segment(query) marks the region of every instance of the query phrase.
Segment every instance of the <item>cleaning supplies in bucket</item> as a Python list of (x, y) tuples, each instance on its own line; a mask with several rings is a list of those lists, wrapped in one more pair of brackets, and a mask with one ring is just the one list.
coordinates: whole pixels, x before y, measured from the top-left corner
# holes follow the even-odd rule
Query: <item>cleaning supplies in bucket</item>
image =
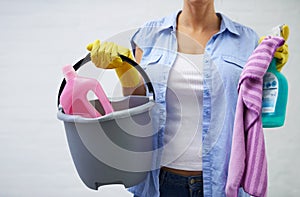
[[(57, 104), (58, 108), (57, 116), (59, 120), (63, 121), (64, 125), (69, 149), (76, 169), (80, 178), (88, 188), (96, 190), (101, 186), (113, 184), (123, 184), (126, 188), (131, 187), (140, 183), (146, 178), (151, 170), (160, 168), (159, 163), (156, 159), (159, 149), (155, 148), (153, 138), (158, 133), (159, 129), (157, 124), (159, 117), (159, 108), (155, 101), (155, 92), (152, 84), (144, 69), (133, 60), (120, 54), (121, 58), (138, 70), (144, 80), (145, 88), (147, 92), (145, 96), (139, 95), (134, 95), (118, 97), (110, 97), (110, 102), (113, 107), (114, 112), (98, 118), (85, 118), (81, 116), (71, 115), (63, 112), (62, 103), (60, 102), (62, 93), (66, 88), (68, 81), (63, 80), (60, 86), (58, 95), (57, 96), (58, 100)], [(87, 56), (76, 63), (73, 67), (76, 71), (82, 67), (86, 66), (91, 61), (89, 53)], [(95, 101), (96, 108), (103, 114), (98, 102), (99, 101)]]
[[(104, 91), (99, 82), (95, 79), (79, 76), (71, 65), (67, 65), (62, 68), (66, 80), (66, 84), (60, 97), (60, 103), (64, 111), (64, 113), (74, 115), (79, 115), (86, 118), (96, 118), (109, 113), (113, 112), (113, 109)], [(89, 91), (92, 91), (98, 98), (106, 114), (100, 114), (92, 104), (87, 100), (87, 95)]]

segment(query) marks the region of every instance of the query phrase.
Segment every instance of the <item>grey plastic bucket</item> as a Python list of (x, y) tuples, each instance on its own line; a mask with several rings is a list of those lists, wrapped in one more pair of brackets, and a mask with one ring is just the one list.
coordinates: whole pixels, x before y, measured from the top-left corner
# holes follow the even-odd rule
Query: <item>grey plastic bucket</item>
[[(62, 109), (59, 104), (59, 98), (66, 82), (62, 81), (58, 96), (58, 111), (57, 115), (58, 119), (63, 121), (66, 133), (69, 148), (77, 171), (81, 179), (87, 187), (97, 190), (99, 186), (111, 184), (122, 184), (126, 187), (131, 187), (143, 181), (150, 170), (152, 166), (153, 138), (156, 128), (152, 123), (153, 110), (155, 109), (155, 97), (153, 87), (148, 77), (141, 67), (135, 62), (121, 55), (121, 58), (134, 66), (142, 75), (147, 86), (148, 96), (130, 96), (110, 99), (114, 112), (98, 118), (84, 118), (79, 116), (64, 114)], [(75, 70), (90, 61), (89, 54), (73, 66)], [(103, 110), (98, 100), (91, 101), (101, 113)]]

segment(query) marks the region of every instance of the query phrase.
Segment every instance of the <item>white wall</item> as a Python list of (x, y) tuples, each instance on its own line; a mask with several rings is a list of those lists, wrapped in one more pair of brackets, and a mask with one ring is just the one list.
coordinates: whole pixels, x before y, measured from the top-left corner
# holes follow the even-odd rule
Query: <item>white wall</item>
[[(109, 0), (92, 0), (88, 1), (70, 0), (59, 1), (11, 0), (0, 0), (0, 63), (0, 120), (0, 196), (130, 196), (122, 186), (113, 186), (101, 187), (98, 192), (87, 189), (80, 180), (75, 170), (70, 156), (62, 123), (56, 119), (56, 96), (60, 82), (62, 78), (61, 67), (68, 63), (74, 63), (86, 53), (85, 45), (98, 38), (104, 40), (118, 33), (135, 28), (148, 20), (169, 14), (181, 8), (181, 1), (167, 0), (131, 0), (125, 1)], [(300, 108), (298, 100), (300, 93), (297, 87), (299, 76), (299, 58), (300, 28), (298, 21), (300, 17), (300, 2), (296, 0), (275, 0), (271, 1), (263, 0), (244, 1), (234, 0), (216, 0), (217, 9), (237, 21), (252, 27), (261, 35), (267, 34), (273, 26), (283, 23), (289, 24), (291, 30), (289, 42), (290, 58), (283, 72), (289, 80), (290, 88), (286, 125), (281, 128), (264, 130), (266, 135), (269, 170), (269, 196), (275, 197), (286, 196), (299, 196), (300, 161), (298, 154), (300, 147), (299, 127), (300, 119), (298, 112)]]

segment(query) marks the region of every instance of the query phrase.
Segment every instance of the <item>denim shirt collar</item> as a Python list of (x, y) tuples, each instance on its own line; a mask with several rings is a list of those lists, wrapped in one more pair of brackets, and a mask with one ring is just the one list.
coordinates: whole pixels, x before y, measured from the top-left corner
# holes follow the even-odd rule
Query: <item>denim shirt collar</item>
[[(220, 16), (221, 20), (221, 24), (219, 33), (223, 33), (226, 29), (227, 30), (233, 34), (240, 36), (238, 35), (240, 35), (233, 21), (229, 20), (226, 16), (221, 13), (216, 13), (219, 18)], [(177, 25), (177, 18), (182, 11), (183, 10), (180, 10), (176, 12), (165, 18), (165, 19), (162, 24), (162, 28), (165, 29), (171, 28), (174, 31), (176, 31)], [(176, 18), (176, 20), (173, 19)]]
[(238, 35), (240, 35), (233, 21), (229, 20), (226, 16), (220, 13), (217, 13), (218, 16), (222, 19), (221, 22), (220, 33), (225, 32), (223, 31), (227, 30), (233, 34), (240, 36)]

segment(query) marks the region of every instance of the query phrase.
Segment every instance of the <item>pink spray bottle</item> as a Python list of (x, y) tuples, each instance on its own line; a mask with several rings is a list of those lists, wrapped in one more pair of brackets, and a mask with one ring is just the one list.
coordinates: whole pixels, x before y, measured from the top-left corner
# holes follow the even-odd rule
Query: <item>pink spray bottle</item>
[(74, 69), (71, 65), (67, 65), (63, 67), (63, 71), (66, 80), (66, 84), (60, 97), (60, 103), (64, 111), (64, 113), (74, 115), (78, 115), (82, 116), (86, 118), (96, 118), (102, 116), (90, 102), (88, 101), (87, 96), (88, 92), (90, 91), (94, 92), (102, 106), (105, 112), (103, 115), (113, 112), (113, 109), (106, 95), (99, 82), (95, 79), (78, 76)]

